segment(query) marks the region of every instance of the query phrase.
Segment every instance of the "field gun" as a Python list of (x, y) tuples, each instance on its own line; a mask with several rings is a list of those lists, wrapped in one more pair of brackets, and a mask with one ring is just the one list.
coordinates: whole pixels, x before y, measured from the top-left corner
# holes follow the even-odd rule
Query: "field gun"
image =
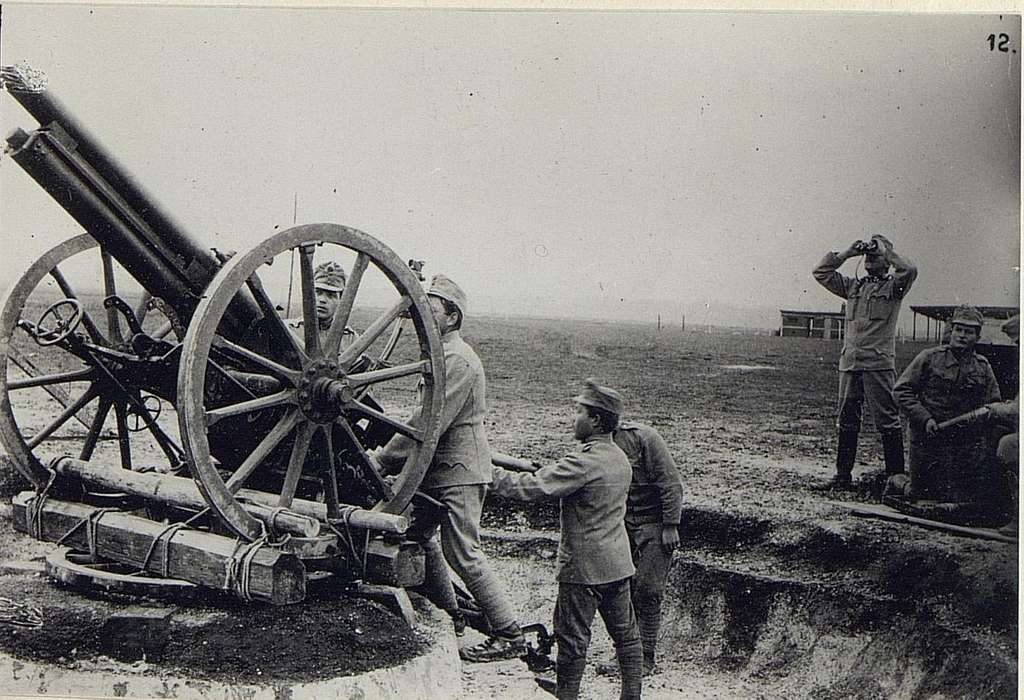
[[(15, 525), (41, 539), (69, 544), (134, 569), (281, 604), (303, 599), (307, 573), (408, 587), (422, 581), (422, 553), (404, 538), (405, 516), (435, 450), (444, 395), (443, 350), (415, 260), (407, 264), (379, 240), (350, 227), (327, 223), (301, 225), (273, 234), (242, 252), (224, 253), (204, 246), (159, 205), (28, 68), (3, 68), (3, 87), (40, 125), (29, 133), (17, 128), (7, 137), (6, 155), (38, 183), (85, 231), (45, 252), (9, 287), (0, 307), (0, 437), (17, 470), (36, 487), (14, 498)], [(313, 256), (346, 264), (349, 278), (332, 319), (318, 319)], [(379, 477), (369, 452), (397, 433), (413, 438), (416, 446), (393, 484)], [(292, 275), (288, 260), (297, 260), (301, 307), (299, 319), (288, 319), (273, 299)], [(398, 419), (382, 408), (388, 399), (416, 418)], [(372, 303), (355, 305), (361, 287)], [(362, 321), (360, 334), (347, 328)]]

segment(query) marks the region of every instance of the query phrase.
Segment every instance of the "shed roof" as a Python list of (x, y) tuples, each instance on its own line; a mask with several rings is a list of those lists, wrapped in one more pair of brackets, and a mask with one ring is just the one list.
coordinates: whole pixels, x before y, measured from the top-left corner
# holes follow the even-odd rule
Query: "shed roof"
[(780, 314), (790, 316), (813, 317), (820, 317), (841, 318), (845, 318), (845, 313), (841, 311), (815, 311), (793, 310), (780, 309)]
[[(954, 310), (960, 305), (911, 305), (911, 310), (915, 313), (923, 315), (929, 318), (941, 321), (947, 321), (952, 317)], [(1003, 306), (975, 306), (984, 317), (997, 320), (1005, 320), (1020, 312), (1017, 307)]]

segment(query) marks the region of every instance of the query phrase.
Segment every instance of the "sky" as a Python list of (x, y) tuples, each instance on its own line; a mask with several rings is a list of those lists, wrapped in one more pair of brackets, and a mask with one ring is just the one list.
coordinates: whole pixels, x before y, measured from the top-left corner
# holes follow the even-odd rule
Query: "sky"
[[(840, 301), (815, 284), (810, 271), (826, 252), (881, 232), (921, 271), (906, 304), (1018, 305), (1020, 247), (1020, 21), (1018, 16), (809, 13), (466, 11), (4, 5), (0, 41), (4, 65), (24, 61), (47, 74), (49, 87), (203, 245), (240, 250), (291, 224), (325, 221), (353, 226), (381, 239), (403, 258), (426, 258), (428, 273), (444, 272), (464, 286), (475, 309), (488, 313), (651, 319), (655, 314), (736, 325), (778, 325), (777, 308), (837, 310)], [(0, 233), (7, 245), (0, 281), (5, 286), (45, 248), (79, 232), (78, 226), (8, 157), (0, 160)], [(33, 119), (7, 95), (0, 96), (0, 127), (35, 129)], [(1006, 33), (1008, 52), (991, 50), (988, 35)]]

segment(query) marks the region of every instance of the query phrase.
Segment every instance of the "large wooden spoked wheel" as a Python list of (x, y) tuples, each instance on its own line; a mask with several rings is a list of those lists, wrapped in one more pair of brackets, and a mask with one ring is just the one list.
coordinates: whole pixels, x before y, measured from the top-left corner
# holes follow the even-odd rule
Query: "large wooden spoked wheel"
[[(17, 470), (38, 488), (46, 486), (51, 474), (46, 464), (56, 456), (66, 455), (111, 465), (115, 470), (143, 467), (165, 470), (180, 467), (185, 455), (177, 440), (171, 405), (139, 390), (125, 375), (104, 367), (86, 347), (133, 356), (126, 342), (131, 338), (124, 317), (102, 306), (96, 287), (96, 279), (103, 279), (102, 297), (117, 296), (128, 273), (86, 233), (57, 245), (41, 255), (8, 290), (0, 305), (0, 437)], [(33, 340), (33, 327), (44, 315), (50, 321), (69, 322), (59, 345)], [(155, 337), (168, 335), (171, 325), (163, 314), (147, 321)], [(76, 305), (80, 310), (79, 318), (69, 318), (63, 307)], [(138, 320), (145, 321), (146, 304), (140, 304), (135, 311)], [(69, 342), (74, 342), (79, 353), (71, 352)], [(166, 410), (154, 410), (154, 402)]]
[[(235, 494), (273, 470), (279, 478), (269, 480), (279, 506), (287, 509), (295, 498), (300, 479), (313, 473), (323, 481), (328, 517), (337, 509), (339, 487), (344, 497), (345, 483), (338, 483), (340, 451), (364, 473), (378, 479), (364, 445), (360, 444), (357, 422), (382, 424), (409, 439), (408, 456), (390, 491), (372, 507), (391, 514), (404, 511), (423, 478), (436, 448), (444, 396), (444, 362), (440, 336), (419, 278), (389, 248), (365, 233), (335, 224), (310, 224), (288, 229), (229, 259), (214, 278), (195, 312), (184, 339), (178, 381), (180, 430), (193, 476), (209, 505), (236, 534), (251, 541), (262, 535), (264, 526), (241, 506)], [(276, 257), (290, 252), (297, 257), (302, 319), (294, 332), (281, 332), (282, 322), (259, 276)], [(234, 296), (247, 288), (264, 312), (264, 331), (277, 329), (274, 341), (260, 350), (254, 342), (249, 348), (218, 335), (218, 327)], [(320, 260), (355, 254), (330, 330), (318, 329), (313, 254)], [(385, 414), (362, 398), (366, 390), (397, 380), (421, 383), (415, 405), (420, 417), (413, 425)], [(355, 335), (343, 336), (352, 318), (354, 303), (368, 269), (374, 269), (374, 279), (390, 285), (398, 300)], [(416, 357), (398, 363), (366, 368), (365, 355), (401, 319), (409, 318), (416, 334)], [(223, 367), (224, 358), (231, 359), (236, 375), (264, 377), (267, 389), (226, 401), (211, 382), (228, 373), (211, 363), (211, 353)], [(242, 416), (261, 427), (257, 440), (233, 430), (233, 435), (215, 434), (214, 426), (228, 419), (238, 424)], [(314, 453), (330, 457), (315, 464)], [(247, 444), (240, 455), (237, 446), (239, 439)], [(216, 455), (231, 452), (227, 463)]]

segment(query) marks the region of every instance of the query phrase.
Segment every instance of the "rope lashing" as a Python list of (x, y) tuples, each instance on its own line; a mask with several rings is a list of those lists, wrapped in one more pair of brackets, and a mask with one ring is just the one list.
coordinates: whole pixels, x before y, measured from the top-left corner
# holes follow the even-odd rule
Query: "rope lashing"
[(96, 509), (87, 516), (81, 519), (58, 539), (56, 544), (63, 545), (67, 539), (81, 528), (82, 525), (86, 525), (86, 533), (88, 549), (89, 554), (94, 560), (98, 559), (98, 554), (96, 540), (96, 533), (97, 527), (101, 518), (108, 513), (113, 512), (124, 512), (117, 508), (110, 507)]
[(184, 521), (176, 523), (170, 523), (153, 538), (147, 551), (140, 569), (134, 572), (129, 576), (138, 576), (146, 573), (157, 543), (165, 538), (162, 565), (160, 573), (165, 578), (169, 576), (170, 543), (176, 533), (183, 529), (192, 529), (192, 523), (210, 512), (210, 508), (208, 507), (199, 511)]
[(335, 525), (336, 520), (328, 519), (327, 522), (328, 526), (331, 530), (340, 540), (346, 544), (351, 555), (351, 565), (361, 565), (360, 574), (360, 578), (365, 578), (366, 572), (366, 548), (369, 538), (369, 531), (366, 531), (366, 541), (364, 544), (363, 556), (361, 560), (355, 547), (350, 523), (352, 515), (357, 508), (351, 506), (342, 509), (340, 519), (344, 528), (344, 532), (340, 531)]
[(261, 537), (244, 545), (242, 540), (237, 540), (234, 550), (225, 563), (225, 579), (222, 589), (231, 591), (242, 600), (249, 602), (253, 599), (250, 590), (252, 561), (261, 548), (268, 546), (267, 535), (265, 531)]
[(56, 478), (56, 472), (51, 469), (47, 469), (49, 476), (46, 484), (42, 487), (36, 489), (36, 495), (27, 507), (27, 516), (29, 533), (33, 538), (43, 540), (42, 523), (43, 508), (50, 490)]
[(189, 528), (188, 522), (178, 522), (169, 524), (155, 536), (152, 540), (139, 570), (131, 575), (139, 575), (145, 573), (148, 569), (153, 553), (155, 552), (157, 543), (164, 539), (164, 545), (162, 561), (162, 565), (159, 573), (164, 577), (169, 577), (170, 543), (176, 533), (182, 529)]

